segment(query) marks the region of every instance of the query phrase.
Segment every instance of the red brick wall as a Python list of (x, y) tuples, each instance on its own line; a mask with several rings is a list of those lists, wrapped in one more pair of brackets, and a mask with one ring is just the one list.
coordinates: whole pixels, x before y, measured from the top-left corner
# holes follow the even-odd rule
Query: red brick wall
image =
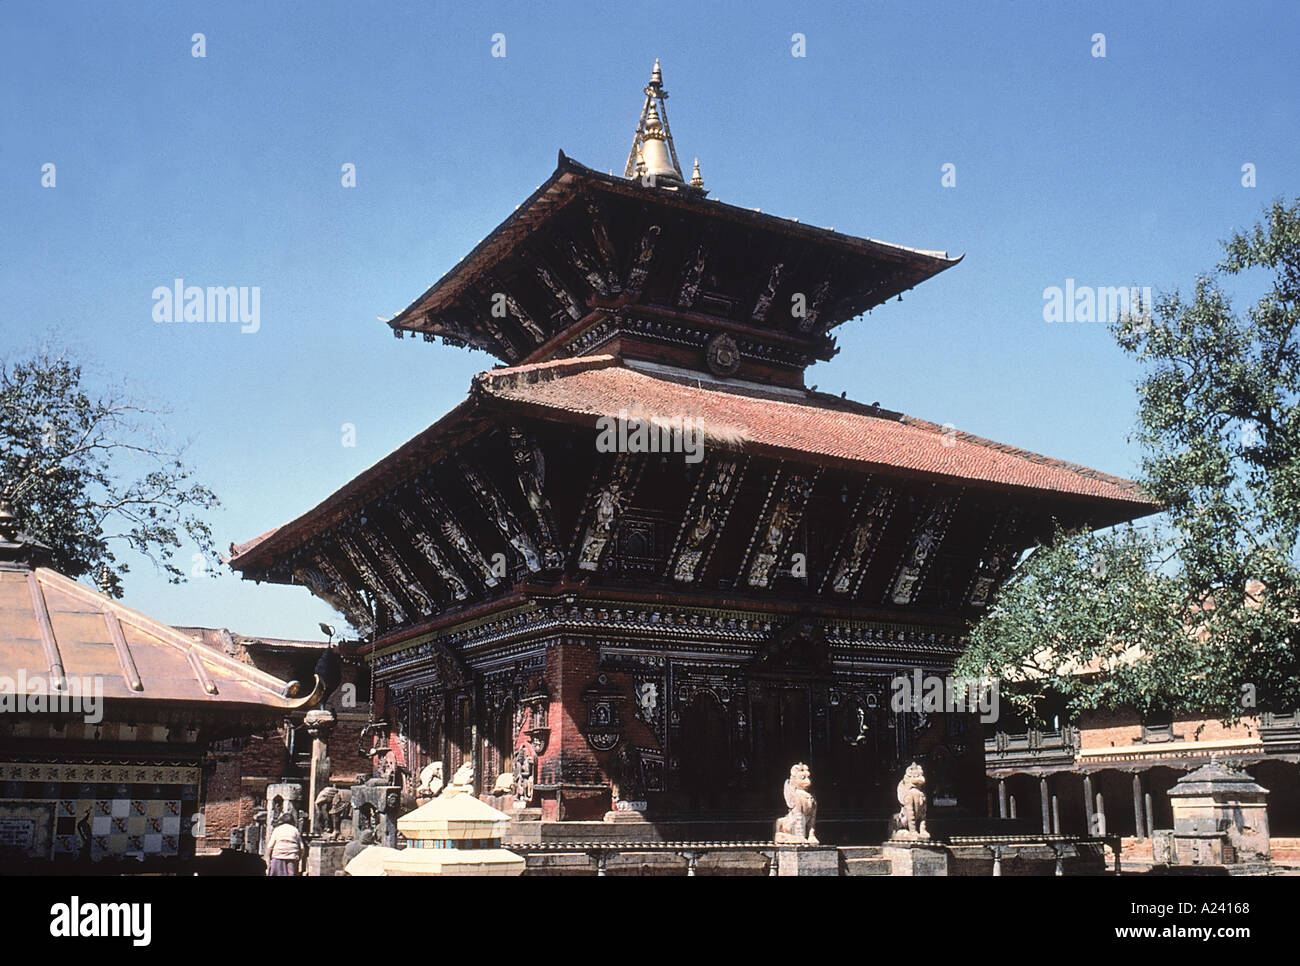
[(216, 753), (211, 756), (211, 764), (204, 772), (205, 783), (202, 792), (205, 834), (198, 843), (198, 848), (215, 849), (228, 847), (230, 829), (243, 827), (251, 822), (255, 811), (265, 805), (265, 785), (269, 782), (278, 781), (289, 765), (283, 730), (248, 736), (240, 753)]
[[(1139, 743), (1142, 734), (1141, 719), (1138, 713), (1129, 709), (1107, 712), (1091, 712), (1080, 717), (1080, 742), (1083, 749), (1118, 748), (1130, 748)], [(1238, 724), (1226, 725), (1218, 721), (1188, 716), (1175, 719), (1173, 732), (1186, 741), (1248, 740), (1258, 736), (1258, 723), (1256, 718), (1244, 718)]]
[[(214, 753), (204, 775), (205, 781), (202, 793), (205, 834), (199, 842), (199, 848), (215, 849), (228, 847), (230, 829), (243, 827), (250, 823), (256, 810), (265, 807), (266, 784), (278, 782), (287, 777), (302, 782), (305, 796), (310, 777), (306, 772), (294, 777), (294, 765), (288, 753), (287, 730), (283, 725), (279, 730), (248, 736), (239, 754)], [(369, 719), (368, 707), (343, 707), (343, 693), (340, 689), (324, 705), (335, 712), (337, 721), (329, 736), (327, 750), (331, 765), (331, 780), (340, 785), (352, 784), (358, 774), (371, 774), (371, 760), (360, 751), (360, 732)], [(345, 678), (352, 679), (355, 673), (353, 668), (345, 665)], [(302, 717), (301, 713), (293, 715), (294, 725), (301, 725)]]

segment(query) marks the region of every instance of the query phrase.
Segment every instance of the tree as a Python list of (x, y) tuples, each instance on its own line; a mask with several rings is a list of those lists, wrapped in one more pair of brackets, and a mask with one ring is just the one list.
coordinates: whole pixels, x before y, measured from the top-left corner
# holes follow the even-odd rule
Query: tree
[(206, 557), (216, 557), (209, 526), (198, 513), (221, 505), (212, 490), (193, 482), (179, 451), (167, 447), (158, 431), (159, 413), (127, 399), (119, 390), (97, 397), (84, 387), (81, 366), (44, 350), (28, 359), (0, 363), (0, 496), (11, 503), (21, 529), (52, 548), (54, 568), (74, 578), (90, 574), (104, 593), (120, 598), (129, 564), (117, 556), (123, 546), (142, 555), (179, 584), (187, 575), (172, 562), (185, 537)]
[[(1300, 511), (1300, 204), (1273, 203), (1263, 222), (1224, 241), (1225, 256), (1213, 271), (1197, 279), (1190, 299), (1175, 291), (1157, 299), (1150, 317), (1140, 310), (1119, 320), (1112, 329), (1120, 347), (1146, 367), (1138, 386), (1138, 440), (1144, 448), (1143, 488), (1167, 510), (1153, 526), (1101, 534), (1063, 534), (1026, 558), (976, 626), (958, 668), (968, 674), (1003, 668), (1009, 676), (1038, 682), (1013, 698), (1030, 717), (1048, 691), (1064, 696), (1072, 710), (1125, 706), (1151, 711), (1210, 713), (1228, 719), (1256, 709), (1300, 708), (1300, 661), (1295, 642), (1300, 622), (1300, 573), (1297, 569)], [(1222, 284), (1234, 277), (1247, 283), (1257, 276), (1267, 278), (1268, 288), (1243, 316), (1235, 312)]]

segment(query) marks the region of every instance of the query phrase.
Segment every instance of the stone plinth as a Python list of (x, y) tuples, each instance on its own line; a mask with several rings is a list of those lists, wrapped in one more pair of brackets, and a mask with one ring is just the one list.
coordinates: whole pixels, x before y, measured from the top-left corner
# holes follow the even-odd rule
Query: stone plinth
[(407, 847), (385, 856), (383, 860), (384, 874), (388, 876), (518, 876), (524, 872), (525, 858), (505, 849), (448, 849), (444, 848), (424, 849)]
[(303, 786), (298, 783), (283, 782), (268, 784), (266, 790), (266, 810), (265, 825), (260, 843), (264, 848), (270, 834), (274, 821), (280, 813), (292, 807), (297, 815), (301, 816), (305, 805), (303, 798)]
[(323, 841), (317, 840), (311, 842), (308, 848), (306, 874), (310, 876), (333, 876), (343, 871), (344, 867), (344, 853), (347, 843), (342, 841)]
[(396, 847), (398, 829), (393, 811), (400, 801), (400, 786), (367, 784), (354, 785), (350, 791), (353, 814), (352, 822), (354, 831), (364, 827), (361, 818), (364, 814), (372, 821), (377, 844), (392, 848)]
[(839, 876), (839, 854), (838, 849), (831, 847), (782, 846), (777, 849), (777, 876)]
[(890, 874), (897, 876), (947, 876), (949, 872), (949, 856), (947, 850), (941, 846), (894, 842), (886, 842), (881, 848), (881, 856), (890, 862)]
[(629, 809), (620, 809), (606, 812), (602, 820), (607, 823), (626, 824), (644, 824), (646, 820), (643, 812)]

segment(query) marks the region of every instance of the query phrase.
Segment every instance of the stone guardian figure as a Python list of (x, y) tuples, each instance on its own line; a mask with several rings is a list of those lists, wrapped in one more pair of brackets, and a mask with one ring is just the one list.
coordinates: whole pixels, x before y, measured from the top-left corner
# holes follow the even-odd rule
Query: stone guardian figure
[(783, 788), (785, 802), (789, 810), (787, 815), (777, 821), (775, 839), (776, 843), (795, 844), (819, 844), (814, 832), (816, 812), (816, 801), (810, 790), (811, 786), (810, 770), (807, 764), (797, 763), (790, 769), (790, 775)]
[(922, 767), (918, 763), (914, 762), (909, 765), (897, 787), (897, 798), (901, 807), (899, 813), (892, 820), (891, 840), (924, 840), (930, 838), (926, 825), (927, 799), (924, 791), (925, 777)]

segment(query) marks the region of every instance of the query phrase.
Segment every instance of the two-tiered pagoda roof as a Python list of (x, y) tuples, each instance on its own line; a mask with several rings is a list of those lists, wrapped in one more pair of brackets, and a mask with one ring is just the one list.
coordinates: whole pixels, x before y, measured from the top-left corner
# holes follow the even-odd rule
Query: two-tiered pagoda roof
[[(374, 608), (387, 613), (383, 629), (453, 615), (501, 598), (527, 577), (560, 583), (622, 579), (639, 591), (694, 592), (769, 601), (774, 588), (794, 600), (871, 608), (921, 607), (962, 619), (981, 607), (1020, 549), (1051, 535), (1052, 526), (1101, 527), (1153, 512), (1156, 506), (1130, 481), (804, 387), (804, 369), (838, 351), (831, 330), (955, 264), (961, 259), (845, 234), (709, 199), (698, 170), (685, 180), (667, 127), (661, 76), (655, 66), (625, 177), (602, 174), (560, 155), (555, 173), (454, 268), (388, 323), (399, 338), (407, 332), (488, 351), (506, 365), (474, 377), (469, 397), (433, 425), (296, 520), (232, 549), (231, 566), (253, 579), (305, 583), (363, 627)], [(709, 455), (700, 466), (679, 471), (632, 454), (603, 454), (590, 444), (599, 421), (631, 416), (655, 422), (698, 421)], [(772, 561), (797, 548), (813, 571), (797, 582)], [(938, 566), (944, 574), (926, 591), (927, 575)], [(508, 575), (489, 560), (508, 559)]]

